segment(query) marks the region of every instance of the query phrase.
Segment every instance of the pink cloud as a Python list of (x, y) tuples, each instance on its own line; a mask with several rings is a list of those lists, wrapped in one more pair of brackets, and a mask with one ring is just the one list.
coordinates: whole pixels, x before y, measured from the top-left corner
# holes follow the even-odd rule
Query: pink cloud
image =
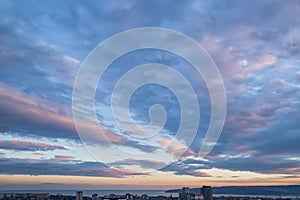
[(22, 140), (14, 139), (12, 140), (0, 140), (0, 149), (12, 150), (27, 151), (38, 151), (57, 150), (65, 150), (67, 149), (63, 146), (59, 145), (54, 145), (41, 142), (33, 142)]
[[(46, 137), (76, 139), (78, 138), (77, 132), (74, 124), (73, 117), (67, 114), (68, 108), (53, 103), (45, 100), (33, 95), (29, 95), (3, 84), (0, 84), (0, 97), (1, 101), (0, 108), (2, 112), (0, 116), (0, 129), (3, 133), (8, 130), (16, 132), (23, 132), (28, 134)], [(144, 148), (144, 146), (135, 141), (131, 141), (124, 137), (108, 130), (100, 126), (96, 123), (80, 120), (79, 124), (86, 132), (85, 137), (89, 142), (101, 144), (102, 143), (107, 144), (107, 141), (121, 145), (139, 148)]]
[(59, 155), (55, 155), (55, 159), (61, 161), (71, 161), (75, 159), (73, 156)]

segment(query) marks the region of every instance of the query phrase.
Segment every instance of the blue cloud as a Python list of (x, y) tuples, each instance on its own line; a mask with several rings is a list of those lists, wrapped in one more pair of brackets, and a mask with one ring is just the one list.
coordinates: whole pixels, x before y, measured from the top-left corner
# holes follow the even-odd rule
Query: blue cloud
[[(83, 3), (71, 1), (49, 1), (41, 3), (30, 1), (23, 3), (11, 1), (2, 1), (0, 11), (0, 102), (0, 131), (15, 135), (31, 135), (52, 138), (65, 138), (78, 141), (78, 136), (72, 122), (71, 111), (72, 86), (80, 63), (97, 44), (113, 34), (131, 28), (147, 26), (156, 26), (175, 29), (191, 36), (206, 48), (218, 66), (223, 76), (227, 93), (228, 102), (226, 123), (219, 141), (207, 159), (209, 163), (200, 163), (206, 167), (195, 167), (191, 165), (200, 162), (189, 160), (168, 166), (164, 171), (172, 171), (178, 175), (189, 175), (202, 176), (200, 170), (214, 167), (232, 170), (242, 170), (266, 173), (297, 173), (286, 171), (290, 167), (296, 167), (299, 161), (291, 159), (299, 156), (299, 120), (300, 74), (299, 67), (300, 42), (299, 38), (300, 28), (298, 1), (273, 1), (255, 2), (246, 0), (241, 2), (230, 1), (144, 1), (104, 2), (91, 1)], [(107, 76), (99, 82), (96, 105), (100, 124), (116, 137), (121, 139), (115, 144), (138, 148), (144, 152), (155, 152), (158, 147), (152, 144), (137, 141), (117, 130), (110, 111), (104, 110), (109, 108), (111, 91), (118, 77), (135, 65), (150, 62), (156, 62), (170, 65), (188, 77), (198, 95), (200, 103), (201, 119), (198, 134), (190, 148), (195, 154), (199, 151), (210, 117), (211, 108), (209, 95), (202, 79), (193, 77), (194, 72), (187, 63), (165, 52), (153, 51), (141, 51), (126, 55), (115, 62), (107, 72)], [(172, 137), (176, 132), (181, 117), (175, 97), (163, 88), (149, 87), (137, 91), (131, 102), (131, 110), (136, 120), (145, 124), (149, 123), (148, 109), (151, 104), (158, 102), (165, 105), (169, 114), (164, 133)], [(38, 166), (46, 163), (40, 162), (36, 164), (25, 164), (38, 170), (35, 174), (63, 174), (63, 169), (73, 168), (71, 164), (63, 164), (57, 173), (53, 171), (46, 172)], [(2, 147), (17, 150), (35, 150), (40, 148), (33, 143), (24, 147), (5, 142)], [(9, 168), (17, 161), (8, 160), (7, 168), (2, 168), (1, 173), (22, 173), (22, 169), (18, 172)], [(114, 176), (112, 170), (108, 173), (93, 170), (85, 175)], [(94, 165), (90, 163), (74, 165), (80, 168)], [(249, 156), (229, 158), (238, 154)], [(77, 174), (72, 169), (69, 175)], [(23, 171), (23, 173), (34, 174), (34, 172)], [(83, 169), (79, 174), (84, 175)], [(22, 164), (26, 160), (19, 160)]]
[(98, 162), (75, 162), (77, 163), (67, 161), (63, 163), (60, 159), (59, 162), (54, 159), (42, 160), (23, 159), (13, 158), (0, 158), (0, 173), (3, 174), (14, 175), (12, 174), (35, 175), (56, 175), (79, 176), (83, 176), (106, 177), (111, 177), (120, 178), (128, 176), (143, 175), (148, 175), (144, 173), (138, 173), (110, 168), (103, 164)]

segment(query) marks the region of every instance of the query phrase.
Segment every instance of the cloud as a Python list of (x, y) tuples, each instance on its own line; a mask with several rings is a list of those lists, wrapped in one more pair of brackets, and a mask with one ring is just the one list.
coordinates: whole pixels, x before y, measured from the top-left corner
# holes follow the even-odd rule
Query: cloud
[(0, 140), (0, 149), (8, 150), (21, 151), (37, 151), (62, 150), (67, 150), (64, 146), (58, 145), (54, 145), (41, 142), (33, 142), (21, 140), (13, 139), (15, 140)]
[(72, 156), (60, 155), (55, 155), (55, 159), (59, 161), (73, 161), (76, 159)]
[(275, 156), (270, 157), (272, 158), (267, 158), (256, 156), (251, 156), (249, 157), (225, 158), (221, 159), (217, 159), (212, 165), (213, 166), (220, 169), (227, 169), (233, 171), (248, 171), (267, 174), (290, 174), (299, 173), (300, 169), (299, 166), (299, 162), (295, 161), (291, 161), (280, 159), (282, 158)]
[(119, 170), (111, 168), (106, 167), (104, 164), (96, 162), (75, 162), (77, 163), (64, 162), (59, 157), (58, 161), (55, 159), (42, 160), (32, 159), (6, 158), (0, 158), (0, 174), (17, 175), (15, 174), (30, 175), (54, 175), (77, 176), (82, 176), (105, 177), (111, 177), (120, 178), (129, 176), (144, 175), (148, 175), (144, 173), (136, 173), (131, 171), (125, 170)]
[[(14, 89), (3, 84), (0, 84), (0, 95), (1, 103), (0, 107), (2, 111), (0, 117), (0, 127), (3, 132), (9, 132), (12, 134), (17, 134), (21, 132), (28, 135), (41, 137), (56, 138), (62, 138), (79, 140), (73, 121), (73, 117), (61, 112), (64, 109), (59, 105), (54, 104), (39, 98), (39, 97), (27, 94)], [(138, 141), (131, 140), (110, 131), (102, 127), (99, 127), (93, 123), (86, 122), (82, 121), (81, 124), (89, 134), (87, 136), (89, 142), (92, 143), (101, 144), (108, 138), (112, 143), (139, 149), (146, 152), (153, 152), (157, 148), (151, 145), (143, 144)], [(104, 134), (96, 134), (100, 129)]]
[(299, 145), (297, 145), (297, 141), (299, 141), (300, 137), (297, 133), (299, 126), (295, 120), (299, 115), (295, 105), (277, 102), (273, 104), (273, 100), (269, 100), (267, 105), (261, 103), (261, 105), (247, 108), (244, 109), (243, 114), (238, 114), (234, 121), (230, 121), (225, 127), (218, 144), (207, 158), (213, 163), (208, 166), (236, 171), (249, 171), (269, 174), (282, 173), (291, 174), (297, 172), (299, 163), (294, 160), (288, 160), (292, 157), (299, 157)]
[[(293, 157), (299, 157), (299, 96), (299, 31), (299, 16), (300, 8), (297, 1), (266, 1), (255, 3), (250, 0), (241, 2), (230, 1), (197, 1), (189, 2), (169, 1), (148, 1), (127, 1), (123, 3), (109, 2), (102, 4), (93, 1), (83, 4), (70, 1), (60, 2), (58, 7), (55, 1), (38, 4), (34, 1), (24, 3), (4, 2), (0, 9), (0, 83), (0, 131), (12, 135), (21, 134), (42, 137), (79, 140), (71, 116), (71, 101), (72, 85), (80, 63), (89, 52), (100, 42), (115, 33), (135, 27), (154, 26), (172, 28), (187, 34), (197, 40), (207, 49), (223, 75), (228, 101), (226, 123), (218, 143), (208, 157), (209, 161), (195, 167), (193, 163), (199, 160), (186, 160), (186, 166), (181, 163), (165, 169), (179, 174), (201, 175), (198, 170), (215, 167), (232, 170), (251, 171), (265, 173), (297, 173), (297, 161), (287, 159)], [(202, 92), (206, 89), (194, 80), (186, 64), (164, 54), (158, 53), (152, 58), (144, 52), (138, 54), (142, 59), (132, 59), (134, 55), (124, 60), (115, 68), (116, 74), (121, 74), (132, 64), (154, 61), (171, 65), (187, 74), (192, 83), (197, 87), (202, 105), (200, 129), (191, 148), (183, 158), (197, 157), (197, 151), (201, 146), (206, 127), (210, 117), (209, 94)], [(165, 127), (170, 135), (176, 132), (180, 118), (179, 110), (175, 109), (176, 99), (156, 88), (151, 88), (132, 101), (132, 110), (137, 111), (136, 118), (145, 122), (149, 121), (147, 114), (148, 104), (156, 103), (155, 98), (164, 103), (170, 114)], [(156, 146), (134, 140), (110, 129), (105, 129), (106, 136), (117, 145), (137, 148), (144, 152), (155, 152)], [(100, 102), (109, 103), (108, 83), (117, 78), (114, 73), (108, 73), (106, 85), (101, 86)], [(113, 127), (113, 122), (105, 111), (100, 109), (98, 114), (104, 127)], [(99, 142), (104, 139), (99, 136), (90, 135), (90, 141)], [(151, 165), (151, 163), (130, 160), (131, 164)], [(96, 130), (89, 123), (85, 124), (87, 130)], [(161, 146), (168, 146), (168, 141), (160, 141)], [(73, 158), (57, 157), (57, 160), (68, 160)], [(176, 152), (176, 147), (168, 149)]]
[[(1, 46), (0, 63), (4, 67), (0, 69), (1, 73), (0, 77), (1, 81), (18, 88), (20, 88), (24, 91), (36, 94), (48, 100), (65, 104), (69, 104), (72, 84), (79, 65), (80, 61), (68, 55), (64, 55), (55, 45), (48, 43), (36, 33), (35, 28), (31, 26), (29, 22), (24, 19), (20, 21), (17, 16), (13, 16), (9, 15), (0, 17), (3, 19), (0, 23), (0, 29), (2, 33), (0, 37)], [(16, 71), (19, 73), (14, 73)]]
[(167, 163), (157, 161), (155, 160), (141, 160), (129, 158), (130, 159), (127, 159), (110, 163), (110, 165), (115, 166), (127, 166), (134, 165), (147, 169), (158, 169), (165, 165)]
[(64, 110), (59, 106), (55, 105), (38, 97), (34, 95), (29, 95), (12, 88), (4, 84), (0, 84), (1, 111), (2, 110), (0, 117), (0, 125), (2, 132), (10, 131), (13, 132), (23, 132), (23, 134), (28, 134), (56, 138), (68, 138), (73, 139), (78, 138), (75, 131), (72, 118), (69, 116), (63, 114), (59, 114)]
[(197, 177), (210, 177), (212, 176), (201, 170), (209, 169), (210, 167), (207, 162), (206, 162), (199, 160), (191, 160), (190, 158), (188, 159), (179, 161), (171, 163), (171, 164), (161, 169), (160, 170), (160, 171), (167, 172), (172, 172), (177, 175), (185, 175)]

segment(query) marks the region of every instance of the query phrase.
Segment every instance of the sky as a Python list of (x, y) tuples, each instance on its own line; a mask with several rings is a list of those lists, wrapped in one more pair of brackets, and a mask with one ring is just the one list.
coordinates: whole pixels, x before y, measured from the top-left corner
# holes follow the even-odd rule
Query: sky
[[(1, 189), (167, 189), (185, 186), (196, 187), (204, 185), (220, 186), (225, 185), (277, 185), (300, 184), (300, 59), (300, 0), (274, 1), (247, 1), (178, 1), (139, 0), (123, 1), (11, 1), (0, 0), (0, 185)], [(155, 27), (171, 29), (185, 34), (200, 44), (206, 51), (216, 65), (222, 78), (226, 95), (226, 116), (221, 134), (216, 144), (207, 156), (201, 157), (199, 153), (212, 116), (212, 105), (209, 91), (205, 81), (186, 60), (170, 52), (154, 49), (144, 49), (130, 52), (119, 57), (108, 67), (98, 83), (95, 95), (95, 107), (97, 118), (97, 127), (92, 123), (83, 120), (79, 123), (88, 130), (93, 130), (86, 140), (78, 133), (73, 119), (72, 102), (73, 89), (77, 74), (85, 59), (96, 46), (113, 35), (131, 28)], [(170, 147), (170, 142), (178, 133), (181, 117), (180, 103), (175, 92), (159, 84), (146, 84), (134, 91), (129, 102), (129, 115), (133, 118), (125, 123), (135, 123), (140, 130), (134, 132), (124, 131), (118, 125), (112, 110), (112, 98), (114, 88), (122, 76), (135, 67), (147, 63), (158, 63), (166, 65), (178, 72), (189, 82), (196, 95), (200, 107), (189, 106), (192, 114), (200, 113), (200, 120), (196, 122), (197, 116), (193, 115), (198, 127), (193, 138), (189, 130)], [(133, 133), (146, 133), (144, 126), (156, 131), (155, 126), (147, 126), (152, 120), (148, 113), (150, 107), (158, 104), (162, 105), (167, 115), (165, 122), (156, 136), (143, 138)], [(168, 80), (179, 85), (179, 93), (189, 95), (187, 90), (173, 74), (152, 70), (153, 75), (159, 80)], [(133, 153), (126, 157), (119, 156), (111, 157), (110, 151), (112, 147), (121, 152)], [(94, 129), (100, 128), (112, 143), (108, 146)], [(173, 158), (164, 160), (156, 154), (163, 151)], [(192, 118), (186, 124), (195, 123)], [(82, 109), (87, 105), (81, 103)], [(91, 146), (98, 150), (93, 152)], [(182, 49), (187, 47), (177, 46)]]

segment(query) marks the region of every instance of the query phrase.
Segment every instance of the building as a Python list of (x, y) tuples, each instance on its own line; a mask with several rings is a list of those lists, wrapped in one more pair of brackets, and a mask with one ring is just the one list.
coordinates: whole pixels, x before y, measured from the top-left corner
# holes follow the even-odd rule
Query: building
[(92, 200), (98, 200), (98, 194), (93, 194), (92, 196)]
[(149, 198), (147, 194), (143, 194), (141, 197), (141, 200), (148, 200)]
[(202, 193), (201, 195), (199, 190), (199, 193), (195, 194), (190, 192), (190, 188), (188, 187), (183, 187), (181, 193), (179, 193), (179, 200), (203, 200), (203, 198)]
[(77, 191), (76, 194), (76, 200), (83, 200), (83, 192), (81, 191)]
[[(189, 187), (183, 187), (180, 193), (179, 194), (179, 200), (213, 200), (213, 192), (211, 186), (203, 186), (200, 191), (199, 189), (198, 192), (194, 193), (191, 192)], [(193, 190), (195, 190), (194, 188)]]
[(206, 200), (213, 200), (213, 192), (211, 186), (204, 186), (202, 187), (202, 191), (203, 199)]
[(191, 200), (190, 195), (191, 195), (189, 187), (182, 187), (182, 190), (180, 194), (179, 192), (179, 200)]

